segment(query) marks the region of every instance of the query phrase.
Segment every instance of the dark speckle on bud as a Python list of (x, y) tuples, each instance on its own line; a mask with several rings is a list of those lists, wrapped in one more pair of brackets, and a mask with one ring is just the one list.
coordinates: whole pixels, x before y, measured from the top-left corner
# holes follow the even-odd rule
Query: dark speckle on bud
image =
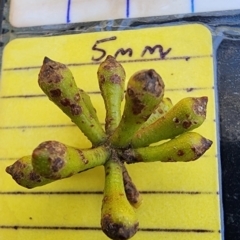
[(63, 167), (65, 163), (63, 159), (59, 157), (58, 157), (54, 159), (52, 159), (51, 164), (52, 162), (51, 168), (53, 172), (58, 172)]
[(88, 164), (90, 162), (88, 160), (85, 156), (83, 152), (84, 151), (78, 150), (78, 152), (80, 156), (80, 157), (84, 164)]
[(64, 107), (65, 105), (65, 107), (70, 105), (70, 99), (64, 98), (63, 99), (62, 98), (60, 102)]
[(129, 88), (128, 87), (127, 92), (128, 96), (132, 99), (133, 104), (132, 105), (132, 111), (134, 115), (137, 115), (141, 113), (145, 106), (143, 103), (138, 97), (135, 93), (133, 89)]
[(195, 157), (192, 159), (197, 159), (203, 155), (210, 147), (212, 145), (212, 141), (208, 139), (202, 137), (201, 142), (201, 144), (196, 145), (191, 148), (191, 149), (194, 153)]
[(116, 223), (111, 219), (111, 215), (106, 215), (102, 218), (101, 223), (102, 228), (103, 232), (110, 238), (113, 239), (125, 240), (130, 238), (137, 232), (138, 226), (139, 224), (137, 223), (134, 225), (128, 227), (121, 224)]
[(80, 99), (80, 94), (78, 93), (76, 93), (74, 97), (74, 99), (77, 103)]
[(104, 75), (99, 75), (99, 77), (100, 89), (102, 86), (102, 84), (104, 84), (106, 80), (105, 79)]
[(41, 182), (41, 176), (33, 171), (31, 171), (29, 175), (29, 179), (32, 181), (37, 182)]
[(176, 117), (174, 117), (173, 120), (174, 123), (179, 124), (180, 122), (180, 120)]
[(113, 71), (111, 70), (115, 68), (119, 68), (119, 66), (121, 66), (119, 62), (117, 62), (115, 58), (112, 56), (108, 55), (106, 59), (102, 64), (104, 65), (102, 65), (104, 69), (104, 70), (111, 71)]
[(182, 125), (184, 129), (186, 129), (190, 128), (192, 124), (190, 120), (186, 120), (182, 122)]
[(177, 155), (179, 156), (183, 156), (184, 155), (184, 151), (182, 150), (178, 150)]
[(110, 77), (110, 81), (115, 84), (121, 84), (122, 81), (120, 76), (116, 74), (115, 74)]
[(206, 116), (206, 108), (208, 100), (208, 97), (202, 97), (200, 98), (194, 98), (193, 110), (195, 114), (202, 116)]
[(46, 84), (56, 84), (60, 82), (63, 78), (61, 74), (61, 70), (66, 68), (67, 67), (63, 64), (53, 61), (50, 59), (46, 57), (45, 56), (43, 63), (44, 63), (42, 66), (40, 71), (38, 80), (40, 87), (42, 87)]
[(51, 97), (60, 97), (61, 95), (61, 90), (59, 89), (52, 89), (54, 90), (50, 90), (50, 93)]
[(22, 180), (21, 179), (25, 176), (24, 175), (22, 171), (25, 167), (25, 163), (24, 165), (19, 159), (18, 161), (16, 161), (13, 165), (9, 166), (6, 168), (6, 172), (10, 174), (14, 180), (18, 182)]
[(81, 114), (82, 110), (80, 106), (75, 104), (71, 104), (70, 107), (71, 107), (71, 111), (72, 115), (76, 116), (77, 115)]
[(45, 56), (43, 62), (43, 64), (45, 64), (49, 62), (53, 62), (51, 59)]
[(144, 83), (143, 90), (151, 93), (157, 96), (158, 98), (163, 92), (164, 88), (164, 84), (162, 79), (158, 73), (155, 70), (151, 69), (150, 70), (138, 72), (140, 73), (136, 75), (136, 80), (140, 81), (144, 81)]

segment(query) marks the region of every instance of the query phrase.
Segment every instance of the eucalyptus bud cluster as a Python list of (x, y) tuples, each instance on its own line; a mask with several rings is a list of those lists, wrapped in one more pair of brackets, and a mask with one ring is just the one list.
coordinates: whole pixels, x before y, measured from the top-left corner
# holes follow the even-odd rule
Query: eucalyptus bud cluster
[[(125, 93), (125, 71), (121, 64), (112, 56), (108, 56), (99, 66), (97, 74), (99, 86), (106, 110), (105, 125), (105, 130), (97, 117), (97, 113), (88, 94), (83, 90), (78, 88), (71, 72), (66, 65), (45, 57), (39, 75), (38, 82), (40, 87), (50, 100), (60, 108), (84, 134), (92, 142), (92, 147), (88, 149), (78, 149), (56, 141), (45, 141), (34, 149), (31, 155), (22, 157), (10, 166), (5, 169), (19, 185), (28, 188), (38, 187), (82, 172), (103, 164), (105, 171), (105, 184), (101, 212), (101, 224), (102, 230), (110, 239), (129, 239), (137, 232), (139, 224), (136, 214), (136, 210), (141, 204), (142, 198), (127, 170), (126, 165), (141, 162), (186, 162), (197, 160), (210, 148), (212, 141), (205, 138), (192, 130), (200, 126), (206, 118), (207, 97), (185, 98), (174, 105), (170, 99), (164, 97), (165, 85), (160, 75), (153, 69), (142, 70), (132, 75), (127, 84), (127, 88)], [(123, 113), (120, 108), (125, 97)]]

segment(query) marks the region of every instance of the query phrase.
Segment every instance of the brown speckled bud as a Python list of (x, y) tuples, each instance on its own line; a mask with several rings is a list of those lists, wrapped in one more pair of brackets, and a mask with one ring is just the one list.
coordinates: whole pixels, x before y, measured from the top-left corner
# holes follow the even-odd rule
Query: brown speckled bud
[(163, 116), (171, 109), (173, 105), (171, 100), (168, 98), (163, 98), (159, 105), (157, 107), (150, 116), (144, 124), (143, 122), (143, 124), (139, 130), (148, 126), (159, 119)]
[(173, 138), (181, 134), (192, 130), (200, 126), (204, 121), (206, 117), (206, 111), (208, 99), (207, 97), (203, 97), (197, 98), (188, 97), (181, 100), (175, 105), (162, 117), (150, 125), (145, 128), (141, 129), (136, 133), (132, 139), (131, 145), (135, 148), (140, 147), (147, 146), (158, 141), (166, 139)]
[(187, 132), (171, 140), (160, 145), (126, 150), (123, 155), (128, 163), (143, 162), (152, 162), (156, 161), (165, 162), (186, 162), (196, 160), (202, 156), (212, 145), (212, 141), (207, 139), (203, 137), (199, 134), (194, 132)]
[(102, 96), (104, 100), (106, 112), (105, 126), (106, 132), (109, 134), (113, 132), (118, 125), (120, 121), (121, 117), (121, 103), (123, 99), (124, 95), (125, 81), (125, 72), (121, 64), (116, 61), (114, 57), (110, 56), (107, 56), (106, 60), (100, 64), (97, 74), (98, 74), (98, 81)]
[(133, 208), (128, 201), (127, 197), (126, 197), (124, 188), (121, 162), (117, 158), (113, 157), (106, 162), (105, 167), (105, 182), (104, 195), (102, 203), (101, 218), (101, 226), (103, 231), (109, 238), (114, 239), (128, 239), (134, 235), (137, 231), (138, 227), (138, 223), (135, 212)]
[(16, 182), (23, 187), (31, 189), (32, 188), (41, 186), (45, 185), (54, 181), (55, 180), (50, 179), (46, 179), (46, 178), (40, 175), (33, 170), (32, 161), (31, 156), (25, 156), (6, 168), (6, 172), (9, 173)]
[(128, 83), (125, 99), (126, 100), (123, 115), (120, 123), (118, 127), (110, 139), (113, 146), (120, 147), (124, 148), (130, 144), (131, 139), (136, 132), (149, 117), (152, 113), (157, 107), (161, 101), (164, 93), (164, 84), (161, 77), (152, 69), (148, 70), (143, 70), (136, 73), (131, 77)]
[(92, 149), (81, 150), (71, 147), (65, 145), (59, 142), (55, 141), (48, 141), (42, 143), (33, 151), (32, 156), (32, 162), (34, 170), (42, 176), (51, 179), (55, 179), (55, 180), (64, 178), (69, 177), (75, 174), (88, 169), (101, 165), (103, 165), (110, 155), (110, 151), (106, 148), (102, 146)]
[(92, 117), (90, 112), (88, 108), (84, 102), (82, 98), (81, 93), (76, 85), (74, 78), (70, 70), (64, 64), (57, 62), (45, 57), (39, 75), (38, 81), (39, 85), (44, 92), (49, 98), (52, 101), (67, 115), (71, 118), (71, 119), (81, 130), (94, 145), (98, 145), (105, 141), (106, 136), (98, 119)]

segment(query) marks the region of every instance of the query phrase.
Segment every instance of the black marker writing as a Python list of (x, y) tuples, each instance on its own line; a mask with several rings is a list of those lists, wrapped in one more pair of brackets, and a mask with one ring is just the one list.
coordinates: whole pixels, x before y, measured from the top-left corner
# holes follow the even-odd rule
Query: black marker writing
[[(159, 54), (159, 58), (161, 59), (165, 59), (166, 56), (171, 52), (172, 48), (167, 48), (169, 49), (164, 50), (163, 46), (159, 44), (153, 46), (146, 45), (142, 48), (143, 50), (141, 54), (141, 57), (143, 57), (148, 53), (152, 55), (153, 54), (156, 52)], [(92, 48), (93, 51), (96, 51), (101, 54), (100, 55), (99, 57), (93, 56), (92, 55), (92, 60), (95, 61), (99, 61), (101, 60), (108, 55), (107, 51), (101, 46), (100, 48), (99, 45), (100, 44), (111, 41), (117, 40), (117, 38), (116, 36), (112, 36), (112, 37), (101, 39), (96, 41)], [(113, 54), (116, 59), (119, 55), (125, 56), (123, 55), (126, 55), (129, 57), (132, 57), (134, 52), (134, 49), (129, 47), (130, 48), (122, 48), (124, 47), (120, 48)]]
[(146, 46), (143, 51), (141, 56), (143, 57), (147, 51), (151, 54), (153, 54), (155, 51), (156, 50), (158, 49), (159, 55), (160, 58), (163, 59), (165, 58), (167, 54), (171, 51), (171, 48), (170, 48), (165, 51), (164, 50), (162, 46), (163, 45), (155, 45), (154, 47)]
[(119, 54), (124, 55), (128, 54), (129, 57), (132, 57), (133, 51), (131, 48), (127, 48), (126, 50), (122, 48), (121, 48), (118, 50), (117, 51), (114, 56), (115, 56), (116, 59)]
[(99, 40), (97, 40), (92, 48), (93, 51), (97, 51), (101, 53), (101, 56), (96, 58), (96, 57), (93, 56), (92, 59), (94, 61), (99, 61), (105, 57), (106, 55), (106, 51), (104, 49), (97, 47), (98, 44), (110, 41), (116, 40), (118, 38), (115, 36), (112, 37)]

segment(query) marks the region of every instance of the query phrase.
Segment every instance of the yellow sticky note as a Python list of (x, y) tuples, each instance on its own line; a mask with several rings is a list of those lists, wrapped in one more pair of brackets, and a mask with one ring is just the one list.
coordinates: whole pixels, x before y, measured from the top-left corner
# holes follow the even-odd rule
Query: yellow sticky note
[(197, 161), (186, 163), (141, 163), (128, 166), (131, 177), (143, 196), (143, 203), (137, 211), (140, 224), (139, 231), (132, 239), (139, 240), (155, 240), (159, 239), (174, 240), (221, 240), (221, 206), (219, 190), (218, 142), (217, 138), (213, 55), (211, 34), (206, 27), (197, 24), (122, 31), (103, 32), (58, 36), (16, 39), (10, 42), (5, 48), (3, 57), (1, 87), (0, 92), (0, 136), (0, 239), (37, 240), (63, 240), (67, 239), (102, 240), (107, 238), (100, 230), (100, 218), (102, 195), (104, 184), (104, 172), (103, 167), (98, 167), (75, 176), (31, 190), (25, 189), (17, 185), (5, 171), (6, 167), (22, 156), (30, 155), (33, 149), (40, 143), (47, 140), (56, 140), (75, 147), (86, 148), (91, 146), (89, 142), (79, 130), (72, 123), (43, 93), (37, 83), (38, 75), (44, 56), (68, 65), (74, 76), (78, 86), (89, 93), (101, 122), (104, 123), (105, 115), (104, 105), (99, 90), (97, 78), (97, 69), (100, 62), (108, 55), (116, 56), (117, 60), (121, 62), (126, 71), (128, 79), (134, 72), (143, 69), (155, 69), (162, 77), (165, 83), (165, 96), (171, 98), (174, 104), (184, 97), (192, 96), (197, 97), (204, 96), (208, 97), (207, 119), (197, 131), (207, 138), (213, 140), (213, 145), (202, 158)]

